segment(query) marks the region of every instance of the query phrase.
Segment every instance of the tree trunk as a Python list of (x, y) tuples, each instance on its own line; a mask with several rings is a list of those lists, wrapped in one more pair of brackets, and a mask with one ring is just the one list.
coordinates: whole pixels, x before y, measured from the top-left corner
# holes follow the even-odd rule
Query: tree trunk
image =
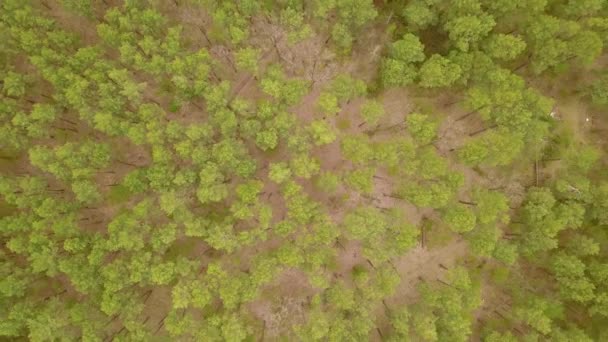
[(497, 127), (499, 126), (495, 124), (491, 126), (490, 126), (474, 132), (469, 134), (470, 137), (472, 137), (482, 133), (490, 129), (492, 129)]
[(395, 196), (391, 194), (387, 194), (383, 193), (382, 195), (386, 197), (392, 198), (394, 199), (403, 200), (403, 198), (396, 196)]
[(52, 127), (59, 130), (64, 131), (70, 131), (75, 133), (79, 133), (78, 132), (76, 129), (69, 127), (71, 128), (65, 128), (53, 125), (54, 126), (50, 126)]
[(345, 249), (345, 248), (342, 243), (338, 240), (338, 238), (335, 239), (336, 244), (340, 246), (344, 251)]
[(423, 224), (421, 224), (420, 229), (421, 230), (420, 243), (422, 248), (425, 248), (425, 225)]
[(534, 166), (535, 178), (535, 184), (538, 188), (539, 184), (539, 165), (538, 158), (535, 158)]
[(391, 260), (388, 260), (389, 265), (393, 268), (395, 272), (399, 274), (398, 270), (397, 269)]
[(372, 135), (379, 132), (392, 129), (399, 126), (403, 124), (404, 123), (399, 123), (387, 127), (381, 128), (377, 128), (373, 130), (369, 131), (364, 132)]
[(119, 317), (119, 314), (115, 314), (115, 315), (111, 317), (109, 321), (103, 326), (106, 327), (112, 323), (115, 319)]
[(377, 327), (376, 329), (382, 340), (384, 340), (384, 337), (380, 329), (380, 328)]
[(61, 118), (59, 119), (65, 122), (69, 123), (73, 125), (77, 125), (77, 123), (70, 120), (63, 118)]
[(128, 162), (125, 162), (121, 160), (117, 160), (117, 162), (122, 164), (134, 167), (142, 167)]
[(195, 107), (200, 110), (203, 111), (204, 109), (199, 105), (192, 101), (190, 103)]
[(153, 291), (151, 288), (145, 295), (144, 304), (145, 304), (151, 295)]
[(476, 110), (469, 112), (464, 115), (461, 117), (455, 120), (457, 122), (461, 121), (474, 114), (478, 111)]
[(519, 71), (521, 69), (529, 64), (529, 60), (528, 60), (513, 70), (515, 72)]
[(437, 278), (436, 280), (440, 283), (444, 285), (448, 286), (455, 289), (459, 289), (454, 286), (446, 282), (442, 281), (442, 280)]

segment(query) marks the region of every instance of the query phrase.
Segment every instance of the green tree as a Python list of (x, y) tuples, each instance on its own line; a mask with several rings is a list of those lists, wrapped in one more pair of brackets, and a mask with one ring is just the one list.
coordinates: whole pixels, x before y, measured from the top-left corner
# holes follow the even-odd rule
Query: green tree
[(274, 64), (267, 68), (260, 83), (262, 91), (271, 96), (283, 104), (289, 106), (297, 104), (302, 97), (306, 94), (308, 86), (306, 82), (300, 79), (288, 79), (279, 65)]
[(283, 183), (288, 180), (291, 176), (291, 171), (288, 165), (284, 162), (277, 163), (271, 163), (269, 167), (269, 178), (274, 182), (279, 184)]
[(320, 120), (314, 120), (308, 128), (313, 140), (314, 144), (318, 146), (332, 143), (337, 137), (333, 129), (329, 125), (326, 121)]
[(372, 168), (361, 168), (348, 172), (344, 177), (345, 184), (346, 184), (356, 190), (366, 194), (371, 194), (373, 190), (373, 177), (376, 173), (376, 169)]
[(507, 223), (509, 219), (507, 212), (509, 210), (508, 199), (503, 193), (496, 191), (492, 191), (479, 188), (474, 190), (473, 194), (473, 198), (476, 204), (477, 218), (480, 224), (487, 224), (499, 222)]
[(438, 54), (434, 54), (424, 62), (420, 68), (419, 73), (420, 80), (419, 83), (421, 87), (430, 88), (447, 87), (452, 85), (461, 77), (462, 71), (459, 65), (444, 57)]
[(359, 240), (364, 244), (364, 255), (375, 263), (381, 263), (398, 256), (410, 249), (416, 244), (418, 233), (418, 229), (406, 223), (405, 218), (398, 210), (392, 210), (386, 215), (381, 212), (377, 209), (372, 207), (359, 207), (345, 216), (343, 223), (344, 228), (347, 232), (349, 237)]
[(7, 96), (12, 97), (18, 98), (23, 97), (26, 93), (26, 78), (24, 75), (10, 71), (8, 71), (4, 76), (2, 83), (2, 90)]
[(419, 150), (417, 158), (421, 161), (418, 166), (418, 175), (424, 179), (433, 179), (442, 176), (446, 175), (448, 171), (447, 161), (439, 155), (437, 153), (434, 148), (430, 147)]
[(255, 141), (257, 146), (264, 151), (272, 150), (276, 148), (278, 144), (278, 137), (277, 133), (273, 130), (267, 130), (263, 131), (259, 131), (256, 135)]
[(496, 243), (495, 248), (493, 252), (493, 257), (497, 260), (507, 265), (513, 265), (519, 257), (518, 252), (517, 245), (505, 242), (501, 240)]
[(496, 23), (492, 16), (485, 14), (478, 15), (467, 15), (455, 18), (445, 23), (444, 28), (448, 33), (450, 39), (457, 48), (463, 51), (468, 51), (476, 48), (480, 41), (490, 33)]
[(382, 83), (387, 87), (394, 86), (405, 86), (414, 82), (418, 75), (417, 68), (415, 64), (424, 61), (425, 57), (424, 52), (424, 47), (417, 36), (410, 34), (405, 34), (403, 38), (392, 43), (389, 52), (389, 57), (382, 61), (381, 72)]
[(376, 125), (381, 118), (385, 115), (384, 107), (381, 103), (375, 100), (367, 100), (361, 107), (360, 112), (362, 117), (367, 125), (372, 126)]
[(452, 205), (445, 210), (443, 217), (444, 222), (455, 232), (462, 233), (470, 231), (474, 229), (476, 224), (476, 217), (474, 213), (471, 209), (464, 205)]
[(426, 115), (417, 113), (410, 113), (406, 118), (406, 124), (409, 132), (420, 145), (425, 145), (430, 143), (435, 137), (438, 124), (432, 120)]
[(397, 341), (397, 340), (408, 339), (410, 335), (410, 330), (409, 323), (411, 315), (406, 307), (403, 307), (391, 313), (390, 317), (391, 325), (394, 330), (393, 334), (391, 335), (391, 339)]
[(340, 185), (340, 178), (336, 174), (329, 172), (323, 172), (316, 178), (315, 183), (316, 187), (325, 192), (329, 194), (335, 193)]
[(430, 26), (437, 24), (439, 18), (439, 14), (437, 10), (432, 6), (438, 2), (434, 1), (420, 0), (416, 0), (407, 3), (407, 5), (403, 8), (402, 15), (406, 21), (412, 25), (415, 29), (421, 30), (425, 29)]
[(367, 89), (365, 82), (362, 80), (354, 78), (348, 74), (339, 74), (334, 78), (330, 84), (328, 89), (331, 94), (335, 96), (339, 103), (347, 102), (359, 96), (365, 96)]
[(314, 15), (317, 17), (330, 22), (331, 27), (332, 39), (342, 54), (346, 54), (350, 53), (352, 45), (358, 32), (364, 25), (372, 20), (377, 16), (377, 12), (373, 3), (371, 0), (358, 1), (350, 0), (327, 1), (313, 1)]
[(308, 179), (318, 173), (320, 168), (319, 162), (315, 158), (310, 156), (306, 154), (299, 154), (294, 157), (290, 162), (291, 168), (296, 176)]
[(214, 202), (220, 201), (229, 195), (227, 186), (224, 182), (224, 177), (215, 163), (207, 163), (201, 170), (199, 175), (200, 183), (197, 193), (197, 197), (201, 203)]
[(328, 115), (333, 115), (337, 114), (341, 110), (338, 104), (338, 99), (335, 95), (328, 92), (322, 92), (319, 97), (317, 101), (317, 105), (323, 114)]
[(245, 47), (247, 48), (242, 48), (238, 50), (235, 54), (235, 60), (237, 67), (241, 69), (249, 72), (254, 75), (258, 75), (259, 67), (258, 65), (260, 57), (260, 50), (249, 47)]
[(526, 301), (527, 304), (519, 306), (514, 309), (514, 314), (516, 318), (543, 334), (547, 334), (551, 332), (552, 321), (548, 313), (551, 309), (551, 303), (549, 301), (539, 297), (534, 296)]
[(506, 34), (496, 34), (489, 37), (485, 45), (484, 49), (488, 55), (495, 59), (502, 61), (509, 61), (518, 57), (526, 48), (526, 44), (524, 40), (517, 36)]
[(524, 146), (523, 136), (517, 132), (513, 132), (503, 129), (487, 131), (482, 136), (473, 138), (462, 147), (458, 152), (459, 158), (466, 164), (471, 166), (482, 165), (486, 164), (491, 166), (502, 165), (506, 165), (513, 161), (520, 153)]

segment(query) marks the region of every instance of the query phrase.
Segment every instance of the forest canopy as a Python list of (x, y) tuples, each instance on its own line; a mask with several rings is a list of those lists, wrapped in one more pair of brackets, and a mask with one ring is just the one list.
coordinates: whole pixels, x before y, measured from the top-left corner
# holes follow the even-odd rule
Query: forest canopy
[(608, 2), (598, 0), (2, 0), (0, 8), (0, 340), (63, 341), (570, 341), (608, 341), (608, 74), (605, 52), (608, 34)]

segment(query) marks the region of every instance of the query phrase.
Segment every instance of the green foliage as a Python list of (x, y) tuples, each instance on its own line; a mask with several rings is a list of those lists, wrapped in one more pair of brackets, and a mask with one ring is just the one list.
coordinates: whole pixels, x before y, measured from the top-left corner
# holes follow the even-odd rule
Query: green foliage
[(224, 177), (219, 170), (218, 166), (213, 163), (209, 163), (201, 169), (199, 176), (200, 180), (200, 185), (197, 193), (197, 197), (201, 203), (214, 202), (222, 201), (228, 194), (228, 190), (226, 185), (223, 181)]
[(366, 257), (375, 262), (384, 262), (392, 257), (403, 253), (411, 248), (415, 245), (418, 234), (418, 230), (414, 227), (406, 223), (402, 214), (397, 210), (393, 210), (387, 215), (372, 207), (360, 207), (347, 214), (343, 224), (345, 229), (351, 237), (364, 242), (364, 253)]
[(518, 57), (526, 48), (526, 43), (520, 37), (506, 34), (491, 35), (486, 44), (485, 49), (489, 56), (495, 59), (503, 61), (509, 61)]
[(518, 257), (518, 253), (517, 246), (503, 241), (498, 241), (495, 246), (493, 253), (493, 257), (497, 260), (507, 265), (511, 265), (514, 264)]
[(332, 143), (336, 138), (336, 134), (326, 121), (320, 120), (314, 120), (308, 128), (312, 137), (314, 144), (318, 146)]
[(434, 54), (424, 62), (420, 68), (419, 73), (420, 80), (419, 83), (421, 87), (430, 88), (447, 87), (455, 83), (461, 76), (462, 71), (459, 65), (438, 54)]
[(581, 223), (580, 219), (584, 213), (584, 209), (572, 202), (570, 206), (564, 205), (557, 206), (556, 200), (551, 191), (546, 188), (533, 188), (527, 193), (526, 200), (522, 208), (522, 215), (526, 224), (529, 228), (525, 233), (525, 238), (521, 240), (521, 250), (524, 255), (531, 256), (540, 251), (545, 251), (553, 249), (557, 247), (557, 234), (564, 229), (567, 221), (573, 222), (575, 226)]
[(486, 37), (496, 24), (495, 20), (490, 15), (482, 14), (477, 16), (473, 15), (467, 15), (455, 18), (447, 22), (444, 26), (445, 29), (448, 33), (450, 40), (454, 43), (455, 47), (463, 51), (468, 51), (475, 48), (478, 43), (485, 37)]
[(371, 0), (356, 1), (352, 0), (322, 1), (317, 0), (313, 1), (314, 15), (327, 21), (330, 17), (336, 19), (332, 21), (331, 36), (341, 53), (346, 54), (350, 52), (356, 34), (360, 28), (377, 16), (376, 8)]
[(345, 158), (351, 161), (356, 164), (363, 164), (371, 161), (374, 157), (374, 152), (368, 137), (364, 135), (346, 135), (341, 141), (341, 151)]
[(417, 36), (410, 34), (405, 34), (403, 38), (392, 43), (389, 52), (389, 57), (382, 61), (381, 72), (382, 81), (385, 86), (405, 86), (413, 83), (418, 75), (417, 69), (415, 63), (423, 62), (425, 58), (424, 51), (424, 47)]
[(402, 15), (406, 21), (412, 25), (417, 29), (424, 29), (431, 25), (437, 24), (438, 18), (438, 14), (432, 7), (434, 1), (415, 0), (407, 3), (407, 5), (403, 8)]
[(299, 79), (288, 79), (279, 65), (273, 65), (267, 69), (261, 81), (261, 89), (267, 94), (271, 96), (285, 105), (289, 106), (297, 104), (301, 98), (305, 95), (308, 87), (306, 81)]
[(552, 321), (548, 314), (548, 312), (552, 303), (539, 297), (533, 297), (526, 301), (526, 306), (519, 307), (514, 310), (514, 313), (517, 318), (534, 329), (543, 334), (547, 334), (551, 332), (551, 325)]
[(464, 205), (454, 205), (447, 208), (443, 216), (444, 221), (453, 231), (458, 233), (462, 233), (470, 231), (475, 227), (476, 223), (476, 217), (471, 209)]
[(295, 43), (303, 40), (309, 38), (312, 34), (312, 30), (309, 24), (305, 22), (304, 12), (295, 9), (291, 7), (288, 7), (280, 11), (280, 23), (288, 29), (288, 41), (291, 43)]
[(406, 183), (397, 189), (397, 195), (401, 196), (419, 207), (441, 208), (446, 206), (454, 196), (457, 190), (461, 187), (464, 180), (461, 174), (449, 174), (445, 179), (437, 180), (432, 180), (427, 183)]
[(235, 54), (235, 62), (238, 68), (249, 72), (257, 76), (259, 68), (258, 65), (260, 57), (260, 52), (258, 49), (254, 49), (249, 47), (238, 50)]
[(328, 172), (323, 172), (317, 177), (315, 184), (319, 189), (327, 193), (333, 193), (337, 190), (340, 185), (340, 178), (336, 175), (332, 173)]
[(519, 155), (524, 146), (522, 136), (516, 132), (509, 132), (505, 130), (493, 130), (485, 133), (481, 136), (472, 139), (458, 151), (459, 158), (466, 164), (471, 166), (484, 165), (496, 166), (509, 164)]
[(375, 168), (364, 168), (362, 169), (357, 169), (347, 173), (344, 178), (345, 184), (346, 184), (354, 189), (363, 193), (370, 194), (373, 190), (373, 177), (376, 172)]
[(278, 137), (277, 133), (273, 130), (268, 130), (266, 131), (259, 131), (256, 135), (255, 141), (257, 146), (264, 151), (273, 150), (278, 144)]
[(332, 80), (329, 86), (329, 92), (336, 97), (336, 98), (340, 103), (349, 101), (357, 97), (365, 95), (367, 90), (366, 83), (362, 80), (356, 79), (347, 74), (340, 74)]
[(361, 114), (366, 124), (371, 126), (376, 125), (381, 118), (385, 115), (384, 107), (381, 103), (375, 100), (369, 100), (364, 103), (361, 107)]
[(301, 154), (294, 157), (290, 162), (291, 168), (296, 176), (308, 179), (319, 172), (320, 167), (319, 163), (316, 159), (305, 154)]
[(506, 213), (509, 210), (508, 199), (504, 194), (497, 191), (492, 191), (481, 189), (476, 189), (473, 193), (473, 199), (475, 200), (477, 208), (477, 218), (480, 224), (487, 224), (499, 222), (506, 223), (510, 219)]
[(472, 332), (471, 312), (481, 304), (480, 297), (480, 290), (478, 284), (472, 279), (467, 270), (461, 267), (457, 267), (448, 272), (447, 286), (440, 288), (433, 287), (428, 283), (423, 283), (420, 288), (422, 299), (416, 306), (416, 310), (412, 312), (412, 324), (414, 333), (424, 340), (437, 341), (448, 339), (456, 341), (468, 341)]
[(589, 92), (591, 99), (593, 104), (600, 106), (608, 106), (608, 73), (603, 73), (595, 79), (589, 88), (588, 92)]
[(82, 1), (76, 0), (61, 0), (61, 5), (69, 11), (73, 12), (80, 15), (90, 18), (93, 16), (94, 11), (92, 2), (87, 0)]
[(563, 298), (579, 302), (587, 302), (593, 299), (595, 295), (594, 294), (595, 286), (585, 275), (585, 264), (575, 256), (560, 252), (554, 256), (554, 259), (551, 264), (552, 270), (556, 278), (560, 288), (560, 292)]
[(447, 162), (445, 159), (438, 155), (434, 148), (430, 147), (422, 149), (419, 153), (418, 157), (420, 161), (418, 172), (419, 176), (425, 179), (431, 179), (446, 175), (448, 171)]
[(408, 130), (410, 133), (420, 145), (425, 145), (430, 143), (435, 137), (438, 124), (432, 120), (426, 115), (417, 113), (410, 113), (406, 118), (406, 123)]
[[(608, 315), (608, 263), (606, 259), (608, 195), (601, 135), (608, 80), (601, 64), (608, 26), (606, 1), (411, 0), (404, 2), (361, 0), (267, 1), (245, 0), (144, 1), (104, 2), (64, 0), (50, 2), (0, 1), (0, 149), (0, 241), (0, 340), (150, 341), (159, 340), (244, 341), (273, 338), (308, 341), (422, 340), (435, 341), (537, 341), (604, 341), (608, 337), (602, 328)], [(433, 275), (408, 276), (412, 255), (431, 254)], [(278, 313), (278, 330), (259, 321), (259, 310)], [(488, 305), (499, 303), (482, 295), (500, 294), (499, 305), (476, 321), (483, 298)], [(584, 108), (587, 100), (593, 105), (579, 128), (572, 108)], [(419, 289), (406, 308), (395, 304), (412, 285)], [(538, 161), (537, 188), (526, 175), (534, 161)], [(468, 113), (456, 119), (449, 115), (458, 104)], [(359, 109), (360, 121), (348, 115)], [(292, 303), (306, 303), (294, 312)]]
[(494, 251), (496, 247), (497, 241), (499, 237), (499, 231), (493, 226), (481, 226), (468, 233), (466, 237), (472, 252), (476, 255), (481, 256), (490, 257)]
[(271, 163), (269, 167), (269, 177), (274, 183), (280, 184), (288, 180), (291, 176), (291, 171), (286, 163), (282, 162), (278, 163)]
[(26, 80), (25, 76), (11, 71), (8, 71), (5, 75), (2, 81), (2, 89), (5, 94), (11, 97), (16, 97), (18, 98), (24, 96), (26, 91)]
[(336, 114), (341, 110), (338, 104), (338, 100), (336, 96), (328, 92), (324, 92), (320, 94), (318, 99), (317, 104), (322, 113), (329, 115), (334, 115)]

